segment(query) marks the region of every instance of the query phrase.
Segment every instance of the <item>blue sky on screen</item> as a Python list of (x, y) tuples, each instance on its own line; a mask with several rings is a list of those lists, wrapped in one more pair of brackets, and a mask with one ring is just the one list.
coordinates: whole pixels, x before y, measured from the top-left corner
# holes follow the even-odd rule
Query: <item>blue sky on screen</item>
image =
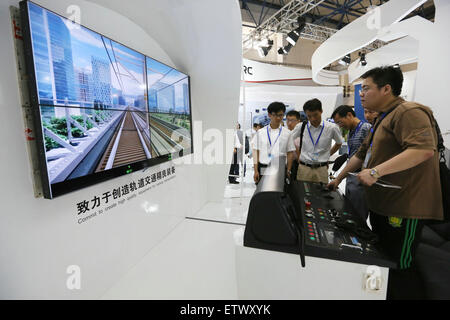
[[(118, 90), (122, 90), (125, 95), (141, 96), (145, 94), (145, 81), (144, 76), (145, 56), (116, 42), (109, 39), (80, 25), (74, 25), (71, 21), (30, 3), (34, 8), (38, 8), (62, 21), (66, 26), (70, 33), (70, 37), (72, 54), (74, 71), (83, 71), (87, 73), (92, 73), (92, 56), (110, 64), (111, 78), (111, 83), (114, 88)], [(46, 34), (40, 34), (33, 30), (33, 37), (37, 36), (46, 37)], [(51, 79), (46, 77), (42, 78), (49, 83)], [(39, 75), (39, 66), (37, 66), (37, 72)]]

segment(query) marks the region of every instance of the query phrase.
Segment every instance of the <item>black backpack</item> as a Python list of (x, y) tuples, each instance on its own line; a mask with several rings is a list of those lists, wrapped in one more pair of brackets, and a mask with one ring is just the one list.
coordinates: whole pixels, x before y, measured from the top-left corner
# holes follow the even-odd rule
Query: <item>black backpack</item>
[[(299, 160), (300, 159), (295, 159), (293, 165), (291, 169), (291, 178), (292, 180), (296, 180), (298, 170)], [(307, 121), (303, 121), (299, 135), (300, 139), (300, 143), (299, 148), (301, 153), (302, 144), (303, 140), (303, 136), (305, 129), (306, 125), (308, 121), (306, 120)]]

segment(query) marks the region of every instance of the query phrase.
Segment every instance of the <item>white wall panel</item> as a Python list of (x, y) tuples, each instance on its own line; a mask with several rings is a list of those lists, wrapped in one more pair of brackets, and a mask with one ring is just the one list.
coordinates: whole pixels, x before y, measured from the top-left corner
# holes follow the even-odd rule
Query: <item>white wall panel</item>
[[(322, 102), (323, 114), (324, 119), (331, 116), (332, 112), (341, 101), (338, 95), (342, 95), (343, 87), (313, 87), (287, 86), (268, 84), (249, 84), (246, 88), (246, 100), (249, 105), (247, 112), (255, 111), (250, 108), (256, 102), (266, 102), (281, 101), (289, 104), (299, 111), (302, 111), (304, 103), (310, 99), (317, 98)], [(263, 106), (267, 107), (268, 105)]]
[(450, 1), (446, 0), (434, 0), (436, 11), (435, 20), (434, 24), (429, 23), (427, 28), (417, 28), (410, 30), (410, 36), (417, 38), (420, 42), (419, 55), (416, 87), (414, 101), (424, 104), (431, 107), (444, 135), (445, 146), (450, 149), (450, 109), (448, 105), (450, 100), (450, 92), (448, 84), (448, 80), (450, 68), (450, 43), (449, 39), (450, 21)]
[[(2, 74), (0, 78), (0, 107), (3, 121), (0, 130), (2, 141), (0, 164), (4, 169), (0, 172), (0, 197), (2, 204), (0, 217), (0, 298), (59, 298), (63, 299), (86, 298), (98, 298), (157, 244), (187, 216), (196, 212), (216, 192), (215, 183), (223, 194), (220, 177), (225, 181), (227, 165), (212, 168), (202, 165), (176, 165), (176, 178), (130, 200), (104, 214), (82, 224), (78, 223), (77, 203), (108, 191), (170, 166), (168, 163), (118, 178), (50, 200), (34, 199), (23, 125), (9, 6), (18, 6), (18, 0), (0, 2), (0, 22)], [(240, 15), (237, 3), (218, 1), (132, 1), (100, 1), (96, 3), (79, 0), (40, 0), (36, 3), (64, 15), (71, 4), (81, 7), (81, 23), (117, 41), (190, 74), (192, 78), (192, 98), (193, 120), (204, 120), (204, 126), (224, 128), (231, 127), (234, 121), (226, 109), (239, 104), (240, 48)], [(71, 265), (78, 265), (81, 269), (81, 290), (68, 290), (66, 268)], [(200, 22), (202, 18), (206, 24), (216, 21), (221, 25), (207, 28)], [(209, 57), (222, 50), (222, 56), (217, 60)], [(225, 37), (210, 39), (216, 30)], [(110, 4), (113, 10), (100, 5)]]
[(245, 72), (246, 71), (244, 80), (249, 81), (268, 81), (275, 80), (298, 79), (310, 79), (312, 76), (311, 70), (309, 69), (286, 67), (286, 66), (257, 62), (252, 60), (247, 59), (243, 59), (243, 64)]

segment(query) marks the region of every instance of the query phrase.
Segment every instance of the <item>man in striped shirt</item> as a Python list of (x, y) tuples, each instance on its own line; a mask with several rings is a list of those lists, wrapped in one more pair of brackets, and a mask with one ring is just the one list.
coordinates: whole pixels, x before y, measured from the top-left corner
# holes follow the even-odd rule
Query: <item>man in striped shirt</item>
[[(349, 159), (355, 154), (369, 133), (371, 128), (370, 124), (362, 121), (356, 117), (354, 110), (349, 106), (345, 105), (341, 105), (332, 112), (332, 117), (337, 125), (342, 128), (349, 130), (347, 145), (348, 143), (348, 153)], [(366, 221), (368, 216), (368, 210), (364, 194), (364, 188), (359, 182), (356, 176), (352, 176), (348, 175), (346, 179), (346, 184), (345, 193), (347, 197), (352, 203), (355, 209), (363, 220)], [(338, 176), (336, 180), (334, 180), (329, 184), (339, 184), (343, 178), (342, 176)]]

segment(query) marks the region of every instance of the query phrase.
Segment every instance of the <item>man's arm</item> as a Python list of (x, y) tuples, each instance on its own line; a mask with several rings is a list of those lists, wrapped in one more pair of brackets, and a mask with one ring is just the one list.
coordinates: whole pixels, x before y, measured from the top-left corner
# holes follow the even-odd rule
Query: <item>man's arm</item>
[(258, 172), (259, 156), (259, 151), (260, 150), (256, 149), (254, 151), (254, 182), (257, 183), (259, 182), (260, 177)]
[[(433, 157), (435, 151), (430, 149), (407, 149), (402, 152), (396, 156), (376, 166), (375, 169), (377, 170), (380, 177), (394, 173), (406, 170), (416, 166), (425, 161)], [(378, 179), (370, 175), (370, 169), (365, 169), (358, 174), (358, 178), (362, 184), (370, 186), (374, 184)]]
[(293, 162), (295, 158), (296, 152), (294, 151), (292, 151), (287, 153), (287, 173), (289, 177), (291, 172)]
[(338, 126), (337, 125), (333, 125), (333, 134), (332, 139), (336, 142), (333, 146), (330, 151), (330, 156), (331, 156), (338, 151), (341, 147), (344, 141), (340, 130)]
[(330, 151), (330, 156), (331, 156), (335, 153), (341, 148), (342, 144), (337, 143), (335, 144), (334, 144)]
[(346, 178), (346, 177), (349, 172), (353, 172), (361, 168), (363, 162), (364, 161), (355, 156), (352, 156), (347, 165), (343, 168), (341, 172), (336, 178), (336, 179), (331, 182), (327, 185), (328, 189), (333, 190), (337, 189), (338, 185), (342, 182), (342, 180)]

